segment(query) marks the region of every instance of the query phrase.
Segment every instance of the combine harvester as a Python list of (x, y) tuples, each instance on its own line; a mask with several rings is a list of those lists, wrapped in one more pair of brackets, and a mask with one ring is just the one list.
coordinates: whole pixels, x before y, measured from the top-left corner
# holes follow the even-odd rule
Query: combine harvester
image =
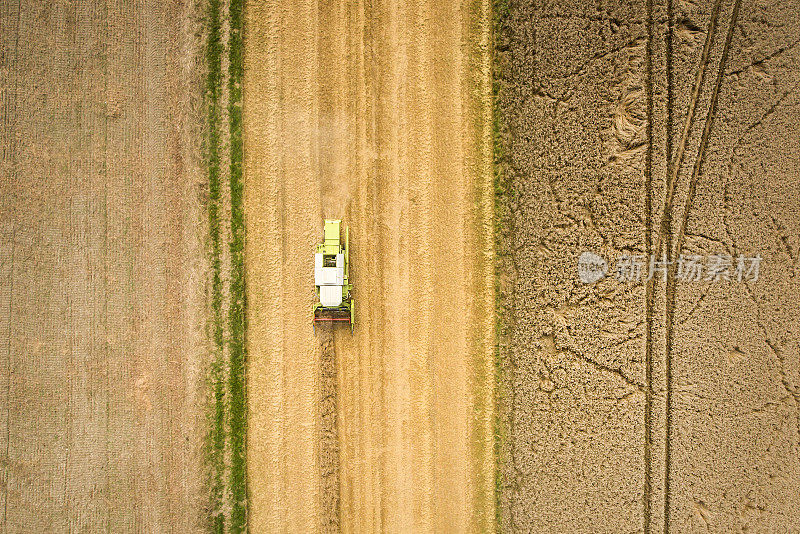
[(348, 322), (352, 333), (354, 325), (354, 304), (351, 294), (352, 286), (349, 282), (349, 229), (345, 227), (345, 242), (343, 247), (340, 238), (341, 220), (325, 220), (324, 227), (324, 242), (317, 245), (315, 256), (315, 283), (316, 291), (319, 301), (314, 307), (314, 328), (318, 322)]

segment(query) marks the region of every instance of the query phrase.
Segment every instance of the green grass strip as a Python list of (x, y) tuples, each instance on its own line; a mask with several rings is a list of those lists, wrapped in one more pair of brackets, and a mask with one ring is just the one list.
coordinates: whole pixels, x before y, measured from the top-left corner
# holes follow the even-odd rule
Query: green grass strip
[(243, 70), (243, 0), (231, 0), (229, 12), (230, 22), (229, 53), (229, 76), (228, 80), (229, 98), (228, 110), (230, 134), (230, 169), (231, 225), (230, 247), (231, 261), (229, 324), (230, 334), (229, 349), (230, 359), (229, 390), (230, 394), (230, 418), (231, 468), (230, 479), (232, 504), (230, 533), (239, 533), (246, 530), (247, 518), (246, 439), (246, 419), (247, 415), (246, 392), (246, 348), (245, 343), (246, 323), (246, 292), (244, 266), (244, 250), (245, 238), (243, 196), (242, 92)]
[(223, 360), (224, 334), (222, 312), (221, 250), (220, 235), (220, 102), (221, 58), (222, 49), (219, 0), (209, 0), (207, 17), (208, 35), (206, 48), (207, 76), (206, 84), (207, 124), (206, 153), (209, 183), (209, 197), (208, 208), (212, 278), (211, 295), (211, 323), (214, 355), (212, 360), (210, 380), (213, 398), (212, 419), (209, 434), (211, 528), (215, 533), (224, 534), (224, 516), (222, 503), (224, 490), (225, 404), (225, 390)]

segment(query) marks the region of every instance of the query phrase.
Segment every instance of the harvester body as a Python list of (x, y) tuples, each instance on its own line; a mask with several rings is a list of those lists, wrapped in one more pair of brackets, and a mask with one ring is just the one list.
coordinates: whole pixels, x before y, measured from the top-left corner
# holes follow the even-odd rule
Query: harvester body
[(345, 227), (345, 239), (343, 245), (341, 241), (341, 220), (326, 219), (324, 226), (324, 242), (317, 245), (314, 259), (315, 263), (315, 288), (319, 302), (314, 305), (314, 325), (319, 322), (340, 322), (349, 323), (352, 332), (353, 326), (353, 300), (351, 296), (352, 286), (349, 281), (349, 229)]

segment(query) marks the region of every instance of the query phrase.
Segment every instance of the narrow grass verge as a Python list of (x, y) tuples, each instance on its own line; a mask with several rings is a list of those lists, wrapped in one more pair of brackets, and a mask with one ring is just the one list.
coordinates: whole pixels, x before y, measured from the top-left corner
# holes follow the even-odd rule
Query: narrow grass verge
[(245, 344), (246, 322), (246, 292), (244, 266), (244, 246), (245, 240), (243, 196), (242, 90), (243, 68), (243, 16), (244, 0), (230, 0), (229, 15), (230, 20), (228, 85), (229, 97), (228, 111), (230, 142), (230, 176), (231, 222), (230, 249), (231, 261), (229, 323), (230, 336), (229, 345), (230, 364), (229, 369), (231, 463), (230, 483), (231, 487), (231, 533), (238, 533), (246, 530), (247, 522), (246, 437), (246, 348)]
[(210, 382), (212, 402), (207, 450), (210, 493), (210, 524), (212, 532), (224, 534), (224, 513), (223, 509), (225, 457), (225, 388), (223, 359), (224, 355), (224, 332), (222, 312), (221, 243), (220, 230), (220, 173), (221, 149), (220, 122), (221, 118), (220, 101), (221, 59), (222, 52), (220, 10), (220, 0), (209, 0), (207, 15), (207, 31), (206, 56), (207, 69), (206, 90), (206, 163), (208, 171), (209, 189), (208, 207), (211, 275), (211, 324), (212, 354), (210, 370)]
[[(246, 425), (247, 412), (246, 397), (246, 293), (244, 268), (243, 155), (242, 123), (243, 33), (244, 0), (230, 0), (228, 12), (224, 14), (221, 0), (208, 0), (206, 16), (206, 122), (205, 154), (209, 185), (208, 206), (210, 271), (210, 322), (211, 356), (209, 378), (211, 395), (209, 411), (209, 432), (206, 446), (210, 497), (209, 529), (218, 534), (243, 532), (247, 530)], [(224, 99), (227, 95), (228, 144), (224, 143)], [(230, 187), (230, 213), (223, 194), (225, 185)], [(228, 73), (223, 73), (222, 62), (227, 43)], [(228, 185), (222, 170), (229, 161)], [(230, 273), (223, 273), (223, 265), (227, 266), (229, 259)], [(224, 249), (223, 239), (227, 239), (228, 251)], [(228, 228), (231, 234), (223, 236), (223, 230)], [(229, 19), (227, 25), (223, 24), (225, 15)], [(224, 316), (227, 308), (227, 322)]]

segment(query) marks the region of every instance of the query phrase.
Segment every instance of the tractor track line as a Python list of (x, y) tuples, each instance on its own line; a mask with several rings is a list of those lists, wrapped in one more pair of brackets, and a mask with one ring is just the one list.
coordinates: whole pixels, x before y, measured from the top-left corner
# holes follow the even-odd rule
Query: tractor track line
[[(654, 300), (653, 285), (648, 281), (646, 288), (646, 332), (645, 355), (645, 398), (644, 421), (645, 432), (644, 449), (643, 528), (644, 534), (651, 534), (652, 511), (652, 408), (653, 386), (652, 380), (653, 370), (653, 330)], [(654, 11), (653, 0), (647, 0), (647, 23), (646, 68), (647, 75), (646, 90), (646, 107), (647, 121), (646, 126), (647, 148), (645, 158), (645, 206), (646, 216), (645, 239), (648, 258), (652, 253), (652, 178), (653, 156), (653, 120), (654, 112), (653, 89), (653, 39)]]
[[(702, 169), (711, 132), (716, 116), (718, 99), (729, 51), (741, 4), (741, 0), (735, 1), (721, 57), (701, 140), (694, 166), (684, 207), (683, 214), (673, 253), (674, 258), (682, 249), (692, 203)], [(665, 452), (664, 533), (668, 534), (670, 523), (670, 508), (669, 477), (671, 466), (671, 441), (673, 432), (672, 419), (672, 387), (671, 364), (673, 344), (673, 337), (676, 294), (675, 279), (676, 267), (674, 263), (669, 265), (666, 290), (666, 338), (665, 343), (667, 355), (666, 408), (666, 419), (665, 423), (666, 431)]]
[[(673, 64), (674, 24), (674, 9), (673, 0), (667, 0), (667, 32), (665, 46), (666, 79), (667, 83), (666, 92), (665, 155), (667, 170), (673, 158), (674, 102), (674, 68)], [(658, 233), (657, 258), (662, 258), (664, 242), (671, 243), (672, 237), (672, 196), (674, 186), (667, 177), (666, 195), (662, 211), (661, 225)], [(663, 514), (663, 524), (664, 532), (668, 534), (668, 507), (667, 503), (669, 490), (669, 469), (665, 468), (662, 477), (665, 504)], [(669, 351), (667, 347), (664, 359), (666, 382), (670, 382), (671, 366)], [(655, 276), (648, 280), (650, 297), (655, 300), (656, 284)], [(668, 457), (669, 441), (669, 435), (665, 432), (664, 456)], [(669, 463), (669, 458), (665, 458), (665, 464)], [(666, 410), (668, 419), (669, 408), (667, 406)], [(650, 262), (653, 256), (648, 256)]]
[[(102, 171), (104, 181), (103, 224), (104, 229), (103, 250), (103, 292), (105, 296), (103, 302), (104, 334), (106, 339), (109, 339), (110, 332), (109, 325), (109, 277), (111, 271), (109, 257), (109, 180), (108, 166), (109, 154), (109, 123), (108, 113), (106, 113), (104, 124), (103, 152)], [(104, 370), (105, 376), (104, 384), (107, 391), (111, 391), (111, 350), (109, 344), (105, 344), (104, 350), (105, 366)], [(109, 93), (109, 55), (107, 51), (103, 59), (103, 72), (104, 80), (103, 95), (107, 100)], [(110, 43), (110, 22), (108, 3), (104, 3), (104, 11), (103, 15), (104, 25), (103, 42)], [(110, 396), (107, 396), (105, 402), (105, 427), (109, 430), (111, 419), (111, 403)], [(111, 486), (110, 470), (106, 470), (104, 478), (104, 492), (109, 493)], [(110, 465), (110, 441), (107, 436), (105, 440), (105, 464)], [(110, 531), (111, 517), (109, 506), (105, 510), (105, 522), (106, 530)]]
[[(721, 0), (715, 0), (709, 25), (693, 90), (676, 153), (672, 155), (673, 93), (672, 42), (673, 36), (674, 14), (672, 10), (672, 0), (668, 4), (669, 32), (667, 40), (667, 132), (667, 179), (664, 205), (661, 217), (655, 252), (659, 260), (667, 247), (667, 262), (672, 260), (672, 216), (676, 186), (684, 155), (689, 132), (695, 119), (697, 106), (708, 66), (709, 58), (718, 23)], [(669, 531), (670, 480), (671, 446), (670, 440), (671, 402), (672, 361), (671, 350), (671, 332), (667, 332), (667, 339), (665, 343), (665, 380), (667, 385), (665, 417), (666, 419), (663, 480), (664, 486), (664, 533)], [(648, 298), (655, 299), (655, 277), (648, 281)], [(654, 252), (651, 247), (648, 257)]]
[[(677, 181), (684, 157), (685, 151), (690, 130), (695, 120), (699, 98), (708, 68), (709, 59), (714, 37), (716, 33), (722, 0), (715, 0), (713, 7), (699, 66), (696, 72), (695, 82), (683, 127), (675, 155), (668, 162), (667, 201), (665, 205), (671, 210)], [(664, 223), (662, 219), (662, 227)]]
[[(673, 156), (673, 141), (672, 137), (674, 122), (674, 67), (673, 63), (674, 27), (675, 18), (674, 11), (674, 0), (666, 0), (667, 31), (665, 38), (666, 98), (666, 124), (665, 149), (666, 163), (668, 167)], [(666, 208), (666, 201), (663, 215), (669, 214), (671, 210)]]
[(713, 91), (710, 105), (707, 115), (703, 133), (694, 166), (687, 196), (684, 206), (684, 210), (673, 254), (677, 255), (681, 251), (684, 241), (690, 212), (700, 175), (702, 171), (711, 130), (715, 121), (719, 94), (729, 51), (741, 3), (741, 0), (735, 0), (731, 19), (721, 57), (717, 77)]

